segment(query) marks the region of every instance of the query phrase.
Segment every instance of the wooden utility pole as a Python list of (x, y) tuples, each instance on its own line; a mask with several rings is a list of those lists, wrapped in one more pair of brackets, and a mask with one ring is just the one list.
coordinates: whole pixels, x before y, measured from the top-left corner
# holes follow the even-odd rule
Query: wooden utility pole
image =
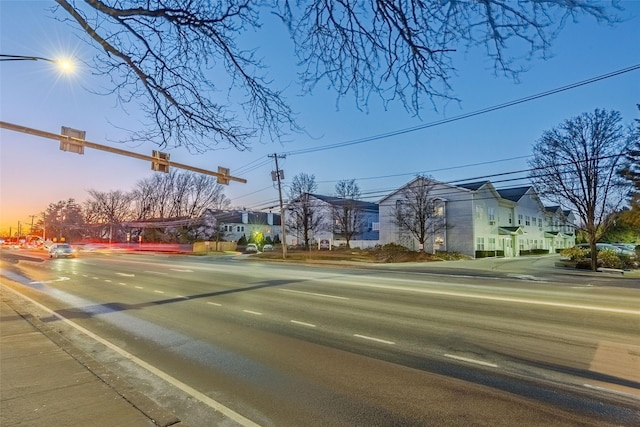
[(285, 216), (285, 212), (283, 202), (281, 181), (284, 177), (284, 172), (279, 169), (278, 158), (283, 158), (287, 157), (283, 155), (279, 156), (275, 152), (273, 155), (269, 155), (269, 157), (273, 157), (275, 160), (275, 164), (276, 168), (275, 172), (272, 172), (272, 179), (277, 182), (278, 186), (279, 198), (280, 209), (281, 233), (282, 237), (281, 241), (282, 249), (283, 259), (286, 259), (287, 251), (286, 235)]

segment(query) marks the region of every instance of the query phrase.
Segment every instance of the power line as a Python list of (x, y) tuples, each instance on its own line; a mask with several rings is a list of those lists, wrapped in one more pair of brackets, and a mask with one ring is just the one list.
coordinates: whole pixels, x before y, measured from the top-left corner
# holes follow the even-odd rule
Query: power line
[(357, 139), (328, 145), (320, 147), (315, 147), (287, 152), (284, 154), (290, 156), (295, 155), (306, 154), (365, 143), (413, 132), (457, 121), (506, 108), (548, 96), (613, 77), (626, 73), (640, 69), (640, 63), (632, 66), (557, 88), (515, 100), (489, 107), (480, 110), (425, 124)]

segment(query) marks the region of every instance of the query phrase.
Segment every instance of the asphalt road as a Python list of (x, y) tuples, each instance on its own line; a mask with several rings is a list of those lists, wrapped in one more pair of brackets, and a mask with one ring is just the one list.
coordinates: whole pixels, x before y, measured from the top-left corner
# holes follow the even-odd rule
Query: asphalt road
[(628, 278), (570, 272), (553, 268), (553, 257), (449, 264), (426, 266), (413, 264), (364, 268), (290, 265), (250, 261), (247, 256), (220, 258), (100, 254), (68, 259), (22, 261), (3, 266), (4, 283), (56, 313), (49, 320), (60, 323), (84, 350), (127, 377), (150, 397), (170, 409), (189, 425), (237, 425), (311, 426), (436, 425), (635, 425), (640, 421), (640, 281)]

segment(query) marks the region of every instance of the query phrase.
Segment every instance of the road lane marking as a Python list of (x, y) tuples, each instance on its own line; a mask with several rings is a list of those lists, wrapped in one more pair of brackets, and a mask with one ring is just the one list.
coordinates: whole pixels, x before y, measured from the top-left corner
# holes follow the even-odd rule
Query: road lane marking
[[(623, 314), (640, 315), (640, 310), (623, 309), (619, 309), (608, 307), (602, 307), (587, 305), (564, 303), (560, 303), (548, 301), (542, 301), (520, 298), (491, 296), (466, 293), (462, 292), (443, 291), (392, 285), (382, 285), (358, 283), (350, 282), (349, 285), (359, 287), (366, 287), (378, 289), (399, 290), (399, 291), (420, 293), (434, 295), (439, 295), (493, 301), (506, 302), (544, 306), (574, 309), (588, 310)], [(344, 281), (340, 281), (339, 284), (344, 285)], [(389, 280), (404, 280), (402, 279), (386, 279)], [(331, 279), (327, 281), (335, 281)]]
[(608, 388), (589, 384), (584, 383), (586, 384), (583, 384), (584, 387), (592, 389), (606, 392), (619, 395), (629, 397), (638, 400), (640, 400), (640, 394), (634, 394), (621, 391)]
[(111, 283), (113, 281), (109, 279), (105, 279), (104, 281), (108, 283)]
[(159, 290), (154, 290), (155, 293), (163, 294), (166, 292)]
[(146, 270), (142, 272), (153, 274), (163, 275), (167, 275), (169, 274), (165, 272), (153, 271)]
[(290, 322), (295, 324), (310, 327), (314, 328), (317, 326), (314, 324), (294, 320), (290, 320)]
[(56, 279), (44, 281), (35, 281), (29, 282), (30, 285), (37, 284), (44, 284), (58, 282), (72, 280), (68, 277), (60, 276), (62, 277), (60, 277)]
[(121, 283), (117, 283), (122, 286), (126, 286), (126, 283), (120, 282)]
[(293, 293), (296, 293), (309, 295), (323, 297), (337, 299), (345, 300), (349, 300), (349, 298), (345, 297), (338, 296), (325, 294), (301, 291), (286, 289), (281, 289), (281, 291)]
[(144, 289), (144, 287), (140, 286), (135, 286), (136, 289)]
[(358, 334), (354, 334), (354, 337), (362, 338), (363, 339), (377, 342), (386, 344), (395, 345), (395, 342), (367, 336)]
[(260, 312), (259, 312), (248, 310), (243, 310), (243, 312), (250, 314), (261, 316), (264, 315)]
[(187, 269), (181, 269), (175, 268), (171, 268), (170, 270), (178, 272), (193, 272), (193, 270)]
[(207, 304), (217, 306), (221, 306), (223, 305), (218, 303), (212, 302), (207, 302)]
[(3, 285), (2, 288), (7, 289), (16, 294), (24, 298), (48, 313), (91, 338), (101, 343), (130, 361), (145, 369), (163, 380), (171, 384), (201, 402), (241, 425), (247, 427), (260, 427), (260, 425), (245, 417), (183, 382), (154, 366), (137, 357), (105, 339), (77, 324), (45, 306), (23, 294), (8, 287)]
[(127, 273), (116, 272), (116, 274), (121, 276), (128, 277), (135, 277), (135, 274)]
[(467, 362), (484, 366), (497, 368), (499, 366), (496, 364), (492, 363), (474, 359), (449, 354), (445, 354), (445, 357), (451, 358), (456, 360), (463, 361)]

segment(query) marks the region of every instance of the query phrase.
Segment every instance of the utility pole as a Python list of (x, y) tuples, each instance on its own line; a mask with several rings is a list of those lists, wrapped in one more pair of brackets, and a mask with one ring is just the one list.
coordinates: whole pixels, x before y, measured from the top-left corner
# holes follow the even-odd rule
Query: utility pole
[(283, 202), (282, 193), (281, 179), (284, 179), (284, 171), (279, 169), (278, 160), (279, 157), (284, 159), (286, 156), (283, 155), (279, 156), (275, 153), (272, 155), (267, 156), (275, 158), (275, 164), (276, 168), (275, 172), (272, 172), (272, 180), (277, 182), (278, 186), (279, 198), (281, 221), (281, 233), (282, 237), (281, 241), (282, 249), (283, 259), (286, 259), (287, 250), (286, 237), (285, 214)]

